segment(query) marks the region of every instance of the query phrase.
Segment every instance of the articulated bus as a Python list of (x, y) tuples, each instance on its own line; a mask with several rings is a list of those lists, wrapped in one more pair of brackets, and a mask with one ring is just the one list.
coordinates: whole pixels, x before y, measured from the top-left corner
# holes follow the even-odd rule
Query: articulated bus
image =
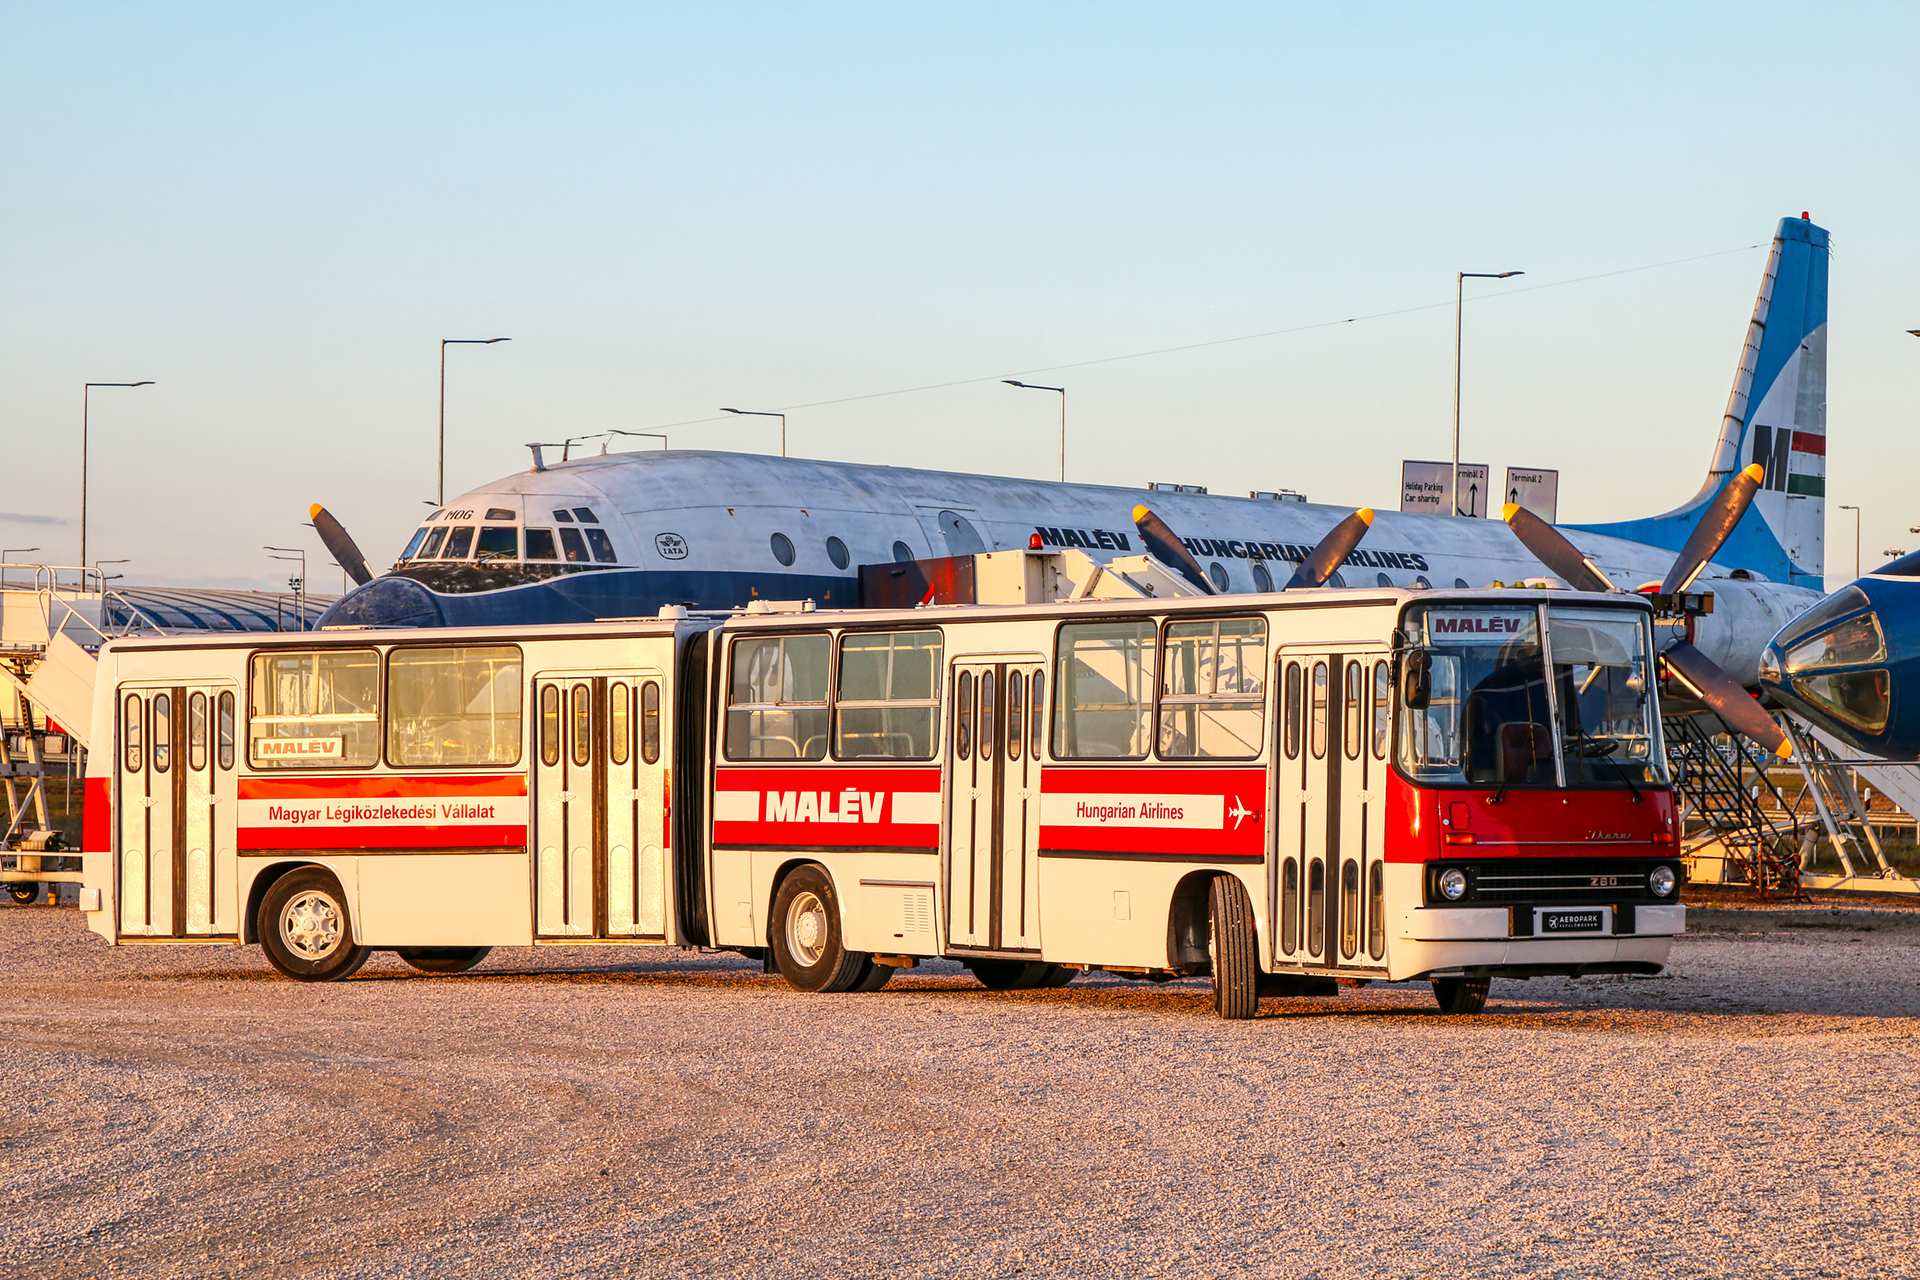
[(102, 649), (89, 772), (82, 903), (90, 928), (112, 943), (258, 943), (279, 972), (308, 982), (347, 978), (377, 949), (428, 972), (462, 972), (498, 946), (637, 943), (739, 951), (806, 991), (877, 990), (901, 968), (947, 956), (993, 989), (1059, 985), (1090, 969), (1151, 980), (1210, 975), (1221, 1016), (1252, 1017), (1261, 995), (1328, 994), (1338, 981), (1429, 979), (1444, 1010), (1478, 1012), (1494, 976), (1658, 973), (1683, 925), (1675, 805), (1662, 746), (1650, 607), (1638, 598), (1557, 591), (1323, 590), (1225, 597), (820, 612), (805, 606), (545, 628), (375, 629), (115, 641)]

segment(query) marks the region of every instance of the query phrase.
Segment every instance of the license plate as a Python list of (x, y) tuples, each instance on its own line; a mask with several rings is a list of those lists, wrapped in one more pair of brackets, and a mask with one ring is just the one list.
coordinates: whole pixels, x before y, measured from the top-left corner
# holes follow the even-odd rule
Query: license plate
[(1606, 932), (1608, 925), (1608, 909), (1603, 907), (1595, 908), (1544, 910), (1538, 912), (1537, 933), (1544, 935), (1573, 934), (1594, 934)]

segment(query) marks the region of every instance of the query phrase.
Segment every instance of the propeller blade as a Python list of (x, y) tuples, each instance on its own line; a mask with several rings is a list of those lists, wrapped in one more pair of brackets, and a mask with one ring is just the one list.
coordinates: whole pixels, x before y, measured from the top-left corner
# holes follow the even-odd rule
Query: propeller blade
[(1503, 518), (1520, 542), (1544, 565), (1576, 590), (1600, 592), (1614, 592), (1620, 590), (1593, 561), (1582, 553), (1552, 525), (1518, 504), (1505, 504)]
[(1685, 592), (1718, 551), (1746, 511), (1764, 480), (1764, 467), (1755, 462), (1744, 469), (1710, 502), (1701, 511), (1699, 521), (1663, 581), (1660, 590), (1664, 595)]
[(1370, 527), (1375, 514), (1371, 508), (1361, 508), (1337, 524), (1313, 549), (1301, 563), (1282, 590), (1321, 587), (1358, 545)]
[(1155, 558), (1178, 572), (1204, 594), (1212, 595), (1218, 593), (1196, 560), (1164, 521), (1144, 505), (1137, 505), (1133, 512), (1134, 521), (1146, 548)]
[(366, 559), (340, 522), (320, 504), (314, 504), (310, 509), (311, 520), (323, 544), (339, 565), (357, 585), (363, 585), (371, 581), (374, 576)]
[(1702, 652), (1689, 643), (1679, 642), (1662, 653), (1669, 675), (1710, 708), (1730, 728), (1757, 742), (1769, 752), (1783, 759), (1792, 755), (1791, 741), (1779, 726), (1743, 688)]

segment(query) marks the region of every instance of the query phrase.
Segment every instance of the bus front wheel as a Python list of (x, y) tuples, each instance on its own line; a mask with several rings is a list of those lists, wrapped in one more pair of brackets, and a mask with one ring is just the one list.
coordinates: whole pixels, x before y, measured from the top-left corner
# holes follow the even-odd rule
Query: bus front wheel
[(842, 992), (850, 990), (869, 976), (866, 971), (870, 957), (865, 953), (847, 951), (843, 944), (838, 897), (830, 876), (821, 866), (811, 864), (796, 868), (783, 880), (774, 900), (772, 940), (776, 965), (787, 982), (798, 990), (814, 992)]
[(306, 982), (336, 981), (349, 977), (363, 965), (369, 954), (367, 948), (353, 944), (351, 922), (344, 894), (332, 874), (320, 867), (305, 867), (286, 874), (269, 887), (263, 897), (257, 920), (258, 936), (269, 963), (284, 976)]
[(1239, 1020), (1256, 1017), (1259, 995), (1259, 973), (1255, 924), (1251, 904), (1244, 886), (1235, 877), (1222, 875), (1212, 879), (1209, 896), (1209, 953), (1212, 964), (1214, 1005), (1221, 1018)]
[(1435, 998), (1442, 1012), (1446, 1014), (1471, 1015), (1483, 1011), (1490, 987), (1490, 979), (1486, 977), (1473, 978), (1435, 978), (1431, 980)]

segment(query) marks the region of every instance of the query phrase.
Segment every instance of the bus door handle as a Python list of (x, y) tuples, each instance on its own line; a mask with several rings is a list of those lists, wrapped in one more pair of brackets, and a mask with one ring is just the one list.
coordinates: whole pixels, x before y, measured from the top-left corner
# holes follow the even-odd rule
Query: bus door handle
[(556, 794), (558, 800), (563, 803), (571, 803), (575, 798), (574, 793), (568, 790), (563, 790)]

